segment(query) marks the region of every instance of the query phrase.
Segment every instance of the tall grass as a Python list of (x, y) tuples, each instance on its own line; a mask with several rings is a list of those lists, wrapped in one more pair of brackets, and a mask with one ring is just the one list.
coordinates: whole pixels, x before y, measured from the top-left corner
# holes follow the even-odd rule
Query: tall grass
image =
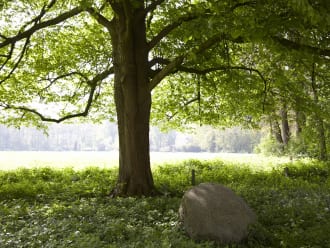
[[(116, 180), (117, 169), (92, 167), (81, 170), (70, 168), (61, 169), (47, 168), (20, 169), (0, 172), (0, 247), (111, 247), (220, 247), (211, 242), (203, 242), (197, 243), (189, 239), (179, 225), (177, 212), (182, 195), (191, 185), (191, 169), (196, 170), (196, 182), (216, 182), (226, 185), (242, 196), (257, 214), (258, 222), (251, 230), (248, 240), (244, 243), (231, 247), (330, 247), (330, 193), (329, 164), (312, 161), (280, 164), (267, 170), (255, 169), (256, 165), (244, 163), (237, 164), (216, 160), (210, 161), (188, 160), (182, 162), (159, 165), (153, 169), (156, 185), (165, 195), (153, 198), (109, 198), (108, 195)], [(283, 167), (289, 167), (288, 177), (283, 174)]]

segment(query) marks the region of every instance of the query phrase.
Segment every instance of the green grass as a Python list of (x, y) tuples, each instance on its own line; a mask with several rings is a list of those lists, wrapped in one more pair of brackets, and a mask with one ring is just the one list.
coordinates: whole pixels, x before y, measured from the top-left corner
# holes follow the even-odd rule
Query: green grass
[[(218, 247), (211, 242), (195, 243), (188, 238), (178, 224), (178, 209), (182, 195), (190, 186), (190, 169), (196, 169), (196, 182), (218, 182), (228, 186), (245, 199), (258, 215), (258, 223), (252, 228), (248, 239), (245, 243), (233, 247), (330, 247), (330, 193), (329, 164), (312, 161), (280, 164), (268, 170), (262, 170), (250, 163), (231, 163), (218, 160), (208, 161), (190, 160), (177, 163), (165, 164), (154, 168), (154, 178), (158, 188), (164, 192), (164, 196), (152, 198), (109, 198), (108, 194), (115, 183), (117, 172), (115, 168), (105, 168), (91, 167), (80, 170), (69, 168), (62, 169), (46, 168), (19, 169), (8, 171), (0, 171), (0, 247), (80, 247), (84, 248), (119, 247)], [(284, 177), (282, 170), (285, 166), (289, 167), (289, 177)]]
[[(77, 151), (71, 152), (37, 151), (0, 151), (0, 170), (15, 170), (21, 168), (33, 168), (46, 167), (44, 166), (60, 169), (69, 167), (78, 170), (93, 166), (93, 167), (104, 168), (114, 167), (118, 166), (118, 152), (114, 151), (108, 152), (85, 152)], [(238, 164), (247, 164), (252, 165), (256, 169), (260, 169), (267, 170), (289, 161), (289, 157), (275, 157), (263, 156), (259, 154), (220, 153), (204, 153), (172, 152), (151, 152), (151, 163), (153, 167), (167, 163), (174, 163), (181, 162), (188, 159), (196, 159), (205, 161), (207, 160), (220, 159), (223, 161)]]

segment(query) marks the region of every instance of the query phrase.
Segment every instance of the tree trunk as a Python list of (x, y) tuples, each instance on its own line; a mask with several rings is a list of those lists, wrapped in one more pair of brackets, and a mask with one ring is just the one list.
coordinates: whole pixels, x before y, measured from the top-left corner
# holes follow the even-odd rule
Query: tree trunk
[(295, 137), (298, 138), (300, 137), (303, 130), (306, 125), (306, 118), (305, 114), (301, 111), (297, 110), (295, 110)]
[(131, 6), (127, 0), (116, 4), (116, 16), (113, 22), (111, 33), (113, 48), (113, 61), (115, 73), (114, 82), (114, 91), (118, 125), (119, 141), (119, 175), (116, 188), (112, 192), (112, 196), (139, 196), (143, 195), (147, 196), (152, 195), (156, 192), (154, 185), (150, 164), (149, 151), (149, 124), (151, 105), (151, 93), (149, 88), (148, 67), (148, 54), (144, 16), (143, 12), (143, 7), (138, 8)]
[(319, 138), (319, 159), (323, 161), (327, 160), (327, 153), (326, 138), (325, 134), (324, 121), (320, 118), (316, 117), (316, 126)]
[(271, 131), (274, 138), (275, 136), (276, 141), (280, 144), (283, 144), (283, 140), (282, 138), (281, 131), (278, 121), (276, 119), (272, 119), (270, 124), (271, 126)]
[[(319, 148), (319, 159), (322, 160), (327, 160), (327, 153), (326, 138), (325, 133), (324, 122), (322, 118), (316, 111), (314, 114), (314, 118), (316, 129), (318, 134)], [(319, 107), (319, 98), (317, 89), (316, 76), (316, 72), (315, 74), (316, 69), (316, 65), (314, 62), (312, 66), (311, 81), (311, 85), (313, 97), (314, 102), (316, 107)]]
[(283, 143), (286, 147), (287, 146), (290, 138), (290, 132), (288, 118), (288, 113), (287, 108), (285, 105), (280, 112), (281, 117), (282, 129), (282, 137)]

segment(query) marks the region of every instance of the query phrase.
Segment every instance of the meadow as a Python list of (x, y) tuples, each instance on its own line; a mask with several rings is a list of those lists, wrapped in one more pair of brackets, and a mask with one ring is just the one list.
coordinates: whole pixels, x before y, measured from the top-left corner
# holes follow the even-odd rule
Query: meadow
[[(63, 164), (59, 157), (55, 167), (43, 166), (39, 162), (28, 168), (21, 167), (15, 169), (9, 165), (10, 170), (0, 170), (0, 247), (80, 247), (84, 248), (115, 247), (188, 247), (293, 247), (330, 247), (330, 181), (329, 176), (330, 164), (311, 160), (299, 160), (291, 161), (287, 158), (270, 158), (254, 155), (237, 158), (233, 155), (225, 157), (186, 158), (182, 153), (181, 158), (176, 161), (154, 161), (153, 172), (157, 188), (163, 192), (162, 196), (151, 198), (109, 198), (109, 192), (115, 184), (118, 171), (117, 166), (96, 166), (92, 164), (82, 167), (80, 162), (81, 156), (67, 164)], [(258, 216), (258, 223), (251, 227), (248, 239), (237, 245), (223, 246), (208, 242), (194, 242), (187, 237), (178, 222), (178, 210), (181, 198), (184, 192), (191, 187), (190, 174), (192, 169), (196, 169), (196, 182), (217, 182), (228, 186), (245, 199)], [(287, 176), (282, 173), (285, 167), (290, 168)]]
[[(49, 151), (0, 151), (0, 170), (14, 170), (20, 168), (50, 167), (59, 169), (68, 168), (68, 167), (77, 170), (83, 169), (87, 167), (110, 168), (118, 166), (118, 151), (100, 152), (68, 151), (63, 152)], [(218, 159), (226, 162), (240, 164), (248, 164), (253, 165), (252, 169), (262, 169), (266, 170), (278, 167), (277, 166), (290, 161), (288, 157), (276, 157), (264, 156), (259, 154), (227, 153), (211, 153), (203, 152), (199, 153), (181, 152), (151, 152), (150, 156), (152, 168), (165, 163), (175, 163), (190, 159), (195, 159), (203, 161)]]

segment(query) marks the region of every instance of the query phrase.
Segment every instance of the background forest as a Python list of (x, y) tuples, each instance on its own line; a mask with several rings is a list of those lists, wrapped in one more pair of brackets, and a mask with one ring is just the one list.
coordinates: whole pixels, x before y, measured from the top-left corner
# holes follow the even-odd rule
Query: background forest
[[(50, 125), (47, 134), (37, 129), (25, 127), (18, 129), (0, 126), (0, 150), (37, 151), (103, 151), (118, 150), (118, 134), (116, 124), (105, 122), (102, 124), (78, 124), (56, 125)], [(238, 127), (223, 129), (218, 129), (207, 126), (195, 128), (189, 132), (181, 132), (173, 130), (166, 132), (162, 132), (158, 127), (152, 127), (150, 131), (150, 147), (151, 151), (160, 151), (199, 152), (221, 152), (250, 153), (254, 151), (255, 147), (259, 144), (262, 133), (260, 130), (249, 130)]]
[[(242, 153), (260, 153), (268, 155), (287, 155), (301, 157), (320, 157), (324, 145), (326, 154), (325, 158), (329, 158), (327, 146), (329, 148), (329, 124), (324, 121), (324, 140), (320, 137), (313, 119), (304, 117), (304, 126), (299, 126), (293, 112), (284, 116), (282, 111), (282, 116), (279, 115), (277, 119), (273, 116), (272, 122), (267, 116), (268, 121), (263, 122), (259, 128), (249, 129), (237, 126), (225, 128), (206, 126), (193, 126), (185, 131), (181, 130), (170, 130), (164, 131), (160, 128), (154, 126), (150, 128), (150, 150), (164, 152), (219, 152)], [(32, 127), (22, 127), (18, 129), (0, 125), (0, 150), (27, 151), (110, 151), (119, 149), (118, 142), (118, 133), (116, 123), (104, 122), (100, 124), (87, 123), (65, 124), (49, 124), (46, 132)]]

